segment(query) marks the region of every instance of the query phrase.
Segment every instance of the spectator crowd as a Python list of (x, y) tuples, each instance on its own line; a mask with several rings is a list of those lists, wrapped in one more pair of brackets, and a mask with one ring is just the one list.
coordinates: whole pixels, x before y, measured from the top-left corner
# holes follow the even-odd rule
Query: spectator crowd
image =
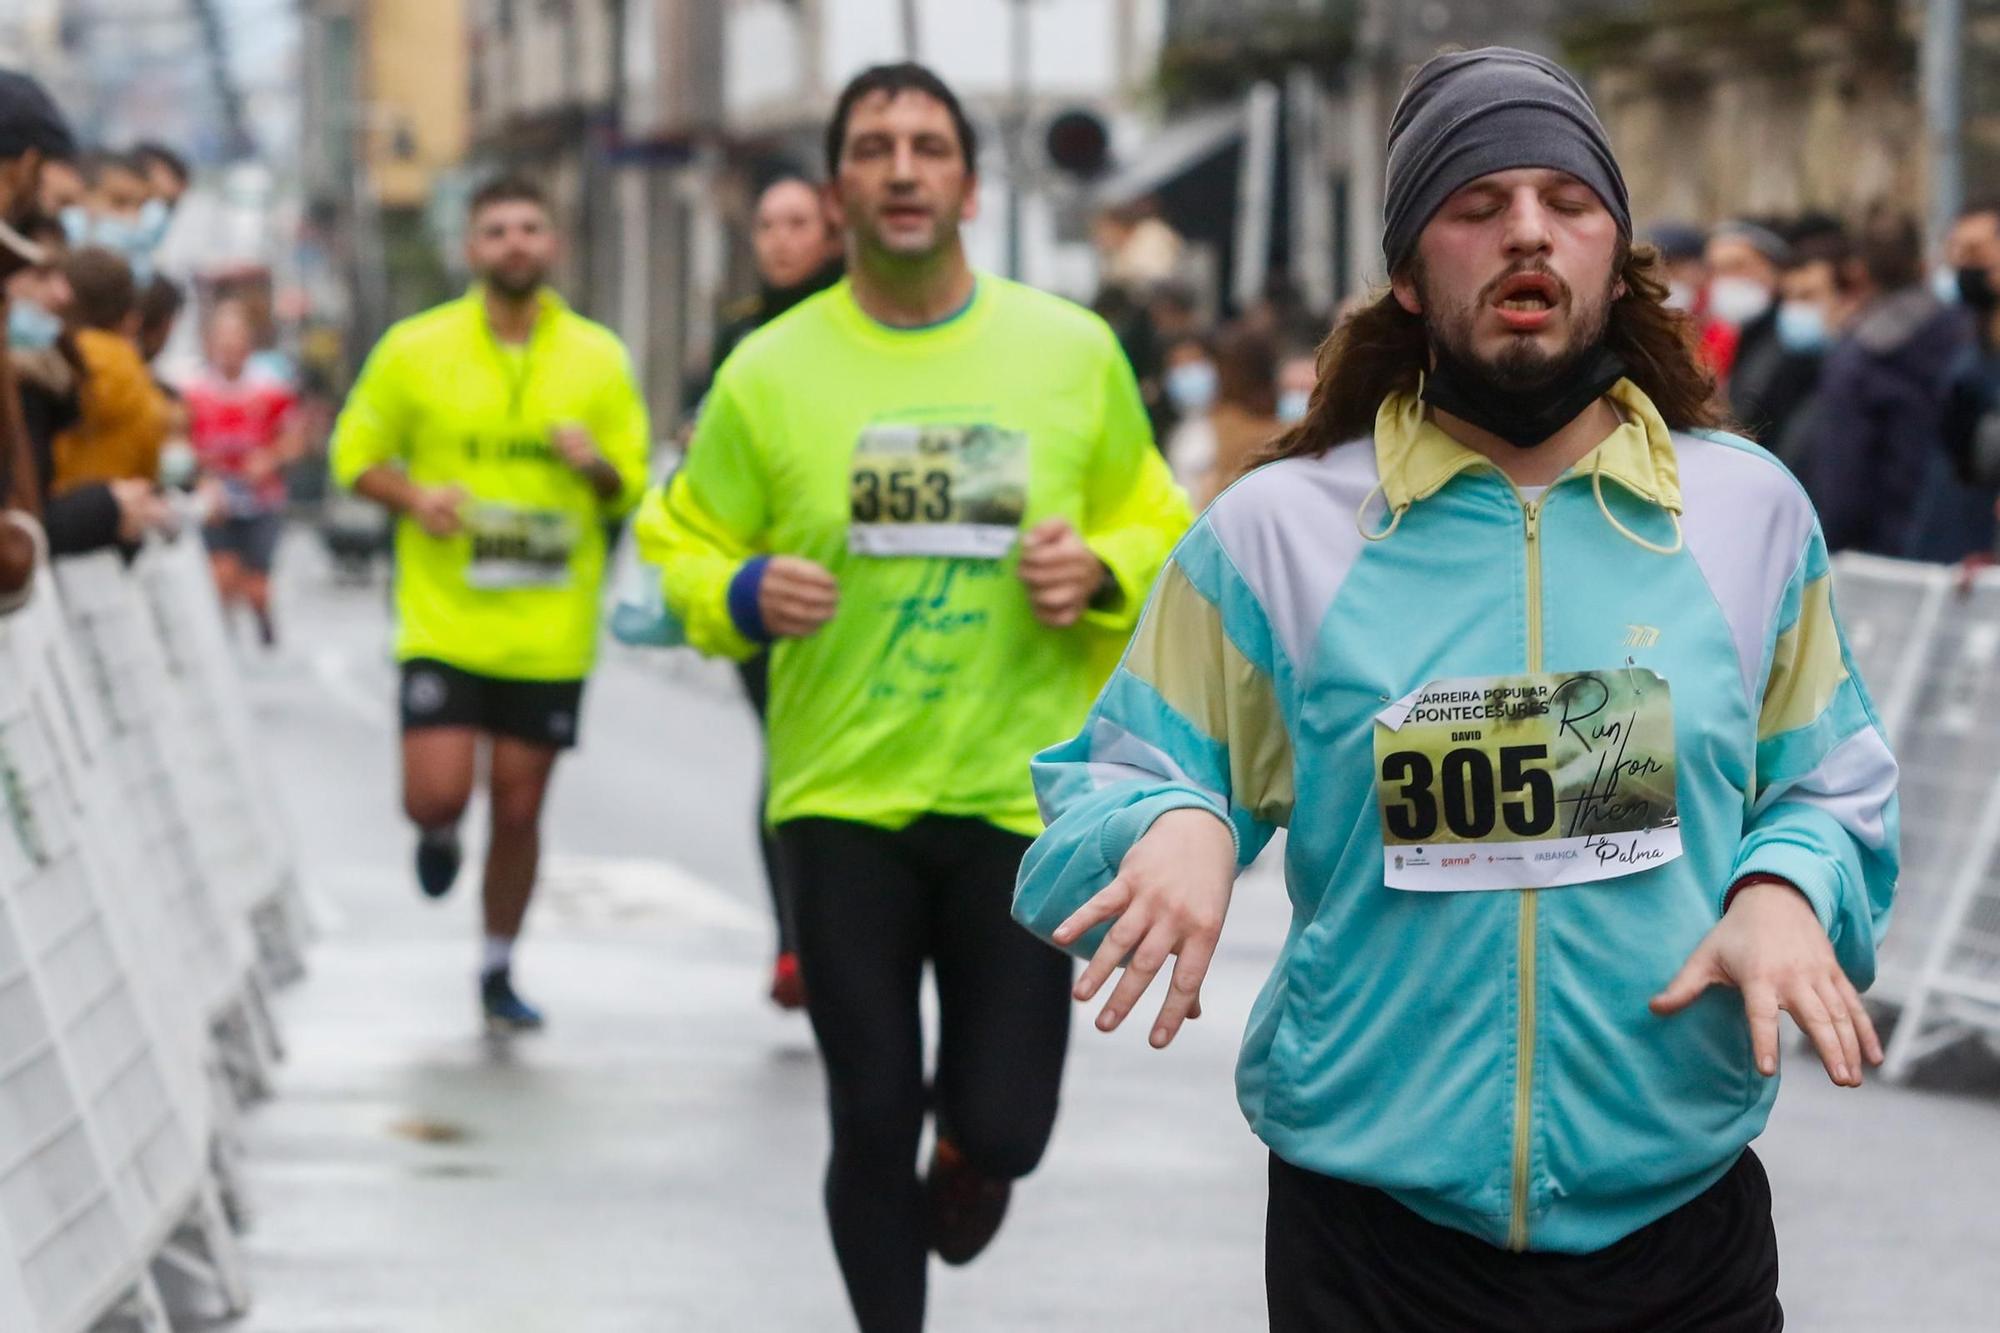
[[(1731, 220), (1709, 229), (1662, 223), (1642, 238), (1660, 254), (1662, 273), (1740, 432), (1771, 449), (1791, 468), (1818, 507), (1830, 547), (1945, 563), (1993, 551), (2000, 490), (2000, 199), (1970, 205), (1954, 220), (1934, 263), (1927, 264), (1923, 232), (1914, 218), (1884, 207), (1850, 222), (1823, 213)], [(1114, 327), (1135, 367), (1168, 462), (1197, 503), (1205, 503), (1257, 458), (1271, 438), (1305, 415), (1316, 378), (1314, 352), (1337, 313), (1305, 310), (1283, 283), (1231, 320), (1204, 309), (1196, 287), (1177, 276), (1179, 250), (1158, 218), (1141, 209), (1110, 214), (1098, 232), (1106, 281), (1094, 305)]]
[[(80, 146), (58, 108), (29, 76), (0, 70), (0, 215), (7, 223), (3, 273), (8, 346), (0, 386), (0, 444), (9, 510), (39, 519), (35, 539), (54, 557), (117, 547), (129, 552), (148, 536), (192, 524), (202, 528), (224, 599), (247, 607), (265, 644), (274, 640), (266, 579), (286, 496), (281, 470), (303, 451), (288, 369), (273, 351), (268, 305), (224, 280), (187, 284), (164, 272), (158, 255), (192, 179), (188, 163), (168, 145), (147, 142), (122, 150)], [(194, 289), (199, 295), (202, 351), (197, 372), (169, 378), (158, 366)], [(0, 593), (15, 585), (9, 571), (0, 570)]]

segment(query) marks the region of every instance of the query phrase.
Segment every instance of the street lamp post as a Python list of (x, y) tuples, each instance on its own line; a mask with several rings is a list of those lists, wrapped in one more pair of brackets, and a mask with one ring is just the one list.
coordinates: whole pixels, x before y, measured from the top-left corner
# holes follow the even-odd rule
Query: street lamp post
[(1920, 56), (1926, 126), (1930, 143), (1930, 192), (1927, 237), (1934, 247), (1941, 242), (1963, 203), (1963, 45), (1965, 18), (1964, 0), (1929, 0)]
[(1006, 269), (1008, 278), (1020, 280), (1023, 270), (1023, 217), (1022, 198), (1029, 171), (1028, 130), (1031, 112), (1030, 65), (1031, 34), (1029, 0), (1012, 0), (1011, 91), (1007, 138), (1008, 142), (1009, 176), (1005, 213)]

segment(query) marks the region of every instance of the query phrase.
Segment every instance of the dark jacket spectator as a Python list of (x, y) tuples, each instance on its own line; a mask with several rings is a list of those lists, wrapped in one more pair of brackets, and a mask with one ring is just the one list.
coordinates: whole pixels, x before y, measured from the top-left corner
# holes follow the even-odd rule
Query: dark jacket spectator
[(1794, 415), (1814, 393), (1820, 374), (1821, 355), (1788, 350), (1779, 337), (1779, 303), (1773, 305), (1742, 327), (1727, 391), (1731, 416), (1753, 438), (1774, 449)]
[(1962, 479), (1975, 486), (1992, 487), (2000, 484), (2000, 348), (1985, 344), (1964, 353), (1952, 377), (1943, 416), (1943, 438)]
[(1816, 404), (1811, 449), (1802, 462), (1802, 479), (1819, 513), (1828, 546), (1903, 557), (1950, 540), (1944, 533), (1916, 531), (1923, 512), (1932, 507), (1924, 493), (1939, 481), (1937, 465), (1943, 462), (1942, 419), (1947, 377), (1969, 341), (1963, 313), (1943, 306), (1922, 288), (1904, 288), (1874, 303), (1827, 359)]
[(716, 331), (708, 383), (736, 346), (751, 334), (809, 297), (834, 285), (844, 276), (844, 259), (838, 257), (829, 260), (801, 282), (782, 287), (761, 282), (758, 293), (726, 306), (722, 312), (723, 319)]
[(1990, 514), (1985, 533), (1966, 531), (1948, 516), (1957, 482), (1943, 444), (1942, 421), (1947, 383), (1973, 333), (1964, 310), (1943, 306), (1924, 286), (1922, 237), (1914, 218), (1885, 212), (1869, 218), (1858, 234), (1850, 282), (1859, 310), (1850, 329), (1827, 357), (1813, 406), (1812, 441), (1801, 462), (1800, 478), (1817, 507), (1830, 550), (1852, 549), (1893, 556), (1953, 560), (1991, 541)]

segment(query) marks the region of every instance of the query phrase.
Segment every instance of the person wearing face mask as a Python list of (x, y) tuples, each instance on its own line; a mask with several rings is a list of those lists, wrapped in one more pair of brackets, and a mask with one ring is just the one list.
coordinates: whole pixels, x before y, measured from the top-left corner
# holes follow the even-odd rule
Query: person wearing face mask
[(27, 226), (24, 234), (43, 251), (43, 262), (16, 272), (6, 280), (8, 329), (6, 357), (16, 380), (35, 489), (51, 557), (137, 543), (147, 532), (164, 528), (172, 519), (166, 504), (150, 481), (135, 479), (82, 485), (52, 496), (55, 437), (79, 421), (83, 361), (64, 324), (72, 303), (62, 226), (46, 214)]
[(131, 269), (136, 283), (144, 285), (152, 275), (155, 254), (172, 216), (164, 199), (156, 196), (144, 162), (129, 154), (99, 153), (85, 160), (82, 167), (87, 193), (84, 201), (65, 208), (61, 215), (72, 249), (102, 248), (118, 255)]
[(1948, 377), (1971, 338), (1964, 310), (1938, 303), (1924, 279), (1922, 236), (1914, 218), (1878, 210), (1856, 232), (1855, 257), (1847, 266), (1844, 279), (1855, 312), (1847, 329), (1826, 356), (1815, 404), (1815, 425), (1799, 474), (1819, 513), (1829, 546), (1922, 560), (1953, 561), (1992, 544), (1992, 516), (1979, 503), (1968, 503), (1944, 447), (1942, 421)]
[(1786, 249), (1784, 241), (1767, 227), (1744, 221), (1729, 221), (1715, 228), (1706, 241), (1704, 259), (1708, 277), (1703, 308), (1710, 324), (1703, 334), (1709, 362), (1725, 385), (1731, 385), (1741, 362), (1775, 346), (1774, 319), (1775, 292)]
[(1790, 262), (1780, 280), (1779, 303), (1776, 309), (1776, 335), (1784, 350), (1788, 376), (1779, 382), (1787, 388), (1799, 390), (1795, 399), (1774, 394), (1764, 400), (1765, 421), (1760, 439), (1797, 474), (1816, 434), (1818, 388), (1825, 358), (1853, 314), (1845, 280), (1852, 250), (1839, 224), (1821, 225), (1795, 242)]
[(1779, 334), (1780, 304), (1777, 298), (1781, 274), (1791, 262), (1791, 249), (1785, 239), (1769, 228), (1754, 223), (1734, 222), (1717, 227), (1708, 240), (1708, 265), (1715, 276), (1710, 285), (1710, 311), (1734, 325), (1737, 335), (1726, 386), (1730, 415), (1748, 436), (1771, 446), (1791, 413), (1811, 390), (1817, 373), (1817, 358), (1792, 354)]
[(1981, 493), (1990, 512), (1994, 507), (1995, 488), (2000, 486), (2000, 200), (1979, 201), (1967, 207), (1948, 234), (1945, 252), (1953, 271), (1955, 295), (1974, 323), (1974, 340), (1953, 370), (1944, 415), (1943, 434), (1961, 481)]
[(1216, 404), (1219, 380), (1213, 343), (1203, 335), (1186, 335), (1167, 347), (1161, 381), (1164, 397), (1174, 419), (1162, 449), (1175, 480), (1193, 498), (1215, 464), (1218, 450), (1217, 434), (1211, 416)]
[[(1850, 662), (1831, 601), (1829, 555), (1800, 487), (1757, 445), (1714, 429), (1719, 409), (1647, 249), (1633, 247), (1625, 181), (1581, 86), (1543, 57), (1490, 47), (1435, 58), (1417, 71), (1390, 120), (1383, 237), (1390, 289), (1335, 331), (1308, 417), (1261, 467), (1212, 504), (1168, 562), (1119, 669), (1075, 738), (1037, 756), (1035, 783), (1049, 826), (1023, 863), (1014, 914), (1026, 927), (1089, 960), (1074, 996), (1091, 1002), (1122, 968), (1096, 1023), (1108, 1033), (1145, 1005), (1150, 1045), (1163, 1049), (1196, 1011), (1238, 875), (1283, 825), (1292, 926), (1246, 1030), (1236, 1084), (1243, 1113), (1270, 1151), (1265, 1277), (1273, 1333), (1452, 1329), (1768, 1333), (1783, 1327), (1770, 1183), (1751, 1149), (1777, 1096), (1780, 1008), (1799, 1019), (1830, 1079), (1851, 1088), (1883, 1053), (1857, 992), (1869, 985), (1897, 874), (1897, 768)], [(1157, 1019), (1144, 995), (1171, 968)]]
[(1308, 349), (1287, 353), (1279, 364), (1277, 383), (1276, 414), (1280, 427), (1294, 427), (1304, 420), (1309, 409), (1311, 395), (1318, 381), (1317, 357), (1314, 351)]
[[(65, 119), (38, 81), (17, 71), (0, 69), (0, 284), (19, 272), (45, 262), (44, 252), (23, 232), (37, 215), (44, 165), (74, 157), (75, 143)], [(0, 610), (16, 604), (27, 595), (38, 551), (44, 542), (38, 521), (40, 493), (9, 357), (0, 357)]]

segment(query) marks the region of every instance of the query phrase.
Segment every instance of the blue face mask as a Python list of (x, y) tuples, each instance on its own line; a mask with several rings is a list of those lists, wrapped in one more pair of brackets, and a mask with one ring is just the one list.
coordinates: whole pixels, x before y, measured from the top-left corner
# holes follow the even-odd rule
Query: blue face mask
[(1933, 295), (1941, 302), (1948, 305), (1956, 305), (1960, 303), (1960, 293), (1957, 270), (1948, 266), (1940, 266), (1931, 274), (1931, 287)]
[(1830, 340), (1830, 333), (1824, 312), (1819, 305), (1808, 302), (1788, 301), (1781, 304), (1777, 315), (1776, 332), (1781, 345), (1789, 352), (1808, 353), (1823, 350)]
[(124, 258), (132, 270), (135, 282), (145, 284), (152, 275), (152, 253), (165, 226), (164, 208), (159, 209), (159, 221), (149, 219), (148, 212), (158, 201), (152, 201), (134, 217), (92, 214), (83, 206), (73, 205), (62, 210), (61, 219), (72, 249), (93, 246), (109, 250)]
[(53, 346), (62, 332), (63, 326), (61, 319), (41, 306), (25, 299), (14, 299), (8, 306), (7, 342), (10, 348), (40, 351)]
[(1310, 390), (1292, 389), (1280, 393), (1277, 400), (1277, 418), (1283, 424), (1292, 425), (1304, 420), (1309, 410), (1310, 402)]
[(139, 212), (136, 227), (137, 238), (144, 246), (148, 254), (157, 249), (164, 239), (172, 220), (172, 212), (161, 199), (149, 199)]
[(1218, 375), (1215, 367), (1209, 362), (1189, 362), (1169, 368), (1165, 378), (1165, 390), (1170, 401), (1177, 411), (1184, 415), (1204, 414), (1214, 404), (1218, 387)]

